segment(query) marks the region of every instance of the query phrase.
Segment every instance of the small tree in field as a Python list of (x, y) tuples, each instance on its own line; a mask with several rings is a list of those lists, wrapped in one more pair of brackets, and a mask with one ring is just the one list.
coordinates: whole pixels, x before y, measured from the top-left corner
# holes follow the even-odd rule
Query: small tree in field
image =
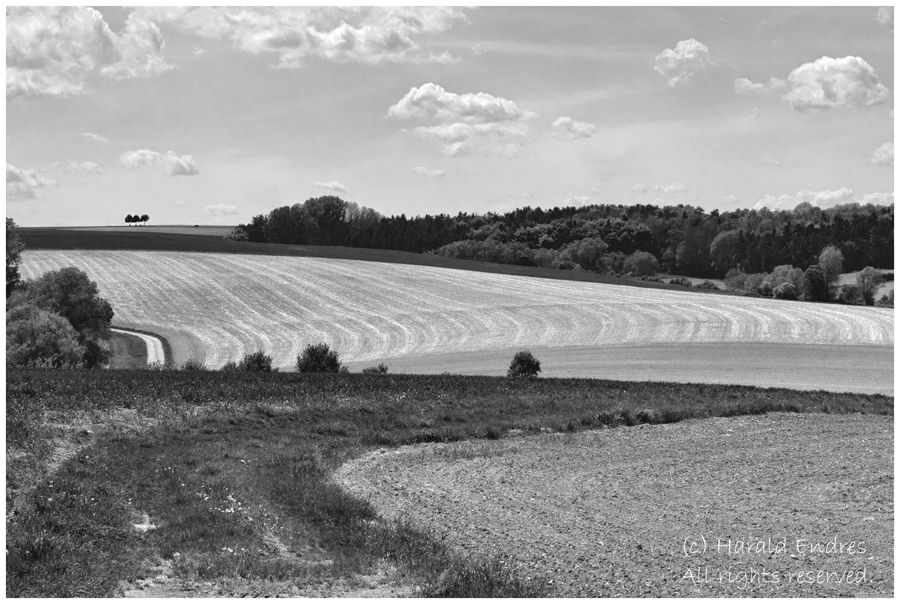
[(343, 369), (337, 352), (330, 349), (326, 343), (313, 344), (308, 345), (302, 354), (297, 356), (296, 367), (298, 372), (305, 373), (335, 373), (339, 372)]
[(514, 356), (507, 373), (507, 377), (532, 377), (541, 372), (540, 363), (529, 351), (526, 350), (517, 352)]
[(140, 220), (143, 224), (144, 223), (148, 222), (150, 218), (149, 215), (145, 214), (144, 214), (140, 216)]
[(272, 372), (272, 358), (261, 350), (256, 352), (246, 354), (238, 364), (238, 370), (243, 371), (251, 371)]
[(815, 264), (809, 267), (804, 273), (803, 292), (806, 299), (812, 301), (826, 301), (830, 299), (829, 289), (825, 273), (819, 265)]
[(875, 296), (880, 286), (886, 283), (881, 272), (871, 267), (866, 267), (857, 274), (857, 284), (861, 295), (866, 305), (871, 306), (875, 304)]

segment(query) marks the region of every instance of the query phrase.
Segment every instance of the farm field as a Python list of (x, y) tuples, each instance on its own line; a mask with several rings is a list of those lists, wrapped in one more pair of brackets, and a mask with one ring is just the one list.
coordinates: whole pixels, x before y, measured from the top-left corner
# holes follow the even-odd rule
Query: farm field
[[(390, 451), (376, 451), (347, 464), (335, 474), (340, 484), (359, 497), (368, 498), (382, 515), (391, 519), (403, 516), (442, 535), (468, 555), (494, 555), (522, 576), (546, 576), (556, 597), (699, 597), (718, 596), (817, 597), (893, 595), (893, 417), (777, 414), (762, 416), (692, 420), (676, 424), (526, 437), (491, 442), (409, 446)], [(860, 552), (810, 551), (808, 544), (864, 542)], [(816, 577), (819, 571), (833, 573), (831, 582), (797, 583), (797, 574)], [(689, 557), (685, 543), (704, 539), (708, 548)], [(753, 552), (726, 549), (728, 541), (754, 544)], [(771, 546), (784, 539), (785, 551), (777, 551)], [(845, 573), (860, 581), (837, 581)], [(762, 540), (766, 551), (755, 548)]]
[(202, 225), (168, 225), (152, 226), (147, 224), (138, 226), (119, 225), (78, 227), (60, 227), (60, 230), (69, 231), (83, 231), (107, 233), (126, 233), (138, 230), (145, 233), (176, 234), (222, 238), (233, 230), (234, 226)]
[[(853, 373), (861, 368), (853, 347), (868, 345), (887, 357), (893, 350), (893, 311), (888, 309), (815, 304), (518, 277), (431, 267), (331, 259), (200, 253), (75, 250), (25, 250), (21, 272), (27, 279), (70, 264), (85, 270), (116, 310), (115, 325), (152, 331), (166, 337), (178, 364), (193, 357), (214, 368), (255, 349), (264, 349), (279, 367), (290, 368), (305, 345), (323, 340), (340, 353), (344, 362), (357, 363), (438, 354), (469, 354), (523, 348), (587, 347), (601, 350), (611, 345), (729, 344), (733, 351), (737, 343), (820, 346), (826, 355), (841, 355), (832, 367)], [(790, 369), (773, 357), (769, 369)], [(678, 346), (666, 348), (675, 360), (681, 357)], [(882, 385), (894, 382), (892, 374), (883, 376)], [(709, 348), (710, 360), (720, 356), (714, 348)], [(582, 377), (604, 377), (593, 370)]]

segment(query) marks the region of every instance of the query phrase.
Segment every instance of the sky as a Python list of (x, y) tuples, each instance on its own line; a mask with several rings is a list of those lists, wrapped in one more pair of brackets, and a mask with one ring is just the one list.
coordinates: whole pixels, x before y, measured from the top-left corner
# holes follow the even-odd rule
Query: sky
[(893, 204), (893, 9), (872, 7), (609, 7), (331, 8), (26, 7), (6, 8), (7, 95), (6, 114), (7, 214), (21, 226), (123, 225), (126, 214), (149, 214), (151, 224), (239, 224), (277, 207), (334, 194), (387, 215), (509, 211), (515, 208), (597, 204), (695, 205), (707, 209), (790, 208), (803, 201), (825, 208), (842, 202)]

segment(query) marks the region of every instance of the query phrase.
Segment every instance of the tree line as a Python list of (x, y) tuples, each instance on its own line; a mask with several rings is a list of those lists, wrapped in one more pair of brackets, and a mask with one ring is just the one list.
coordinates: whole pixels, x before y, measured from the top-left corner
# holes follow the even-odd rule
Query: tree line
[(804, 271), (818, 262), (819, 253), (829, 245), (841, 251), (845, 271), (856, 271), (868, 266), (893, 267), (893, 206), (845, 204), (825, 209), (803, 202), (791, 210), (749, 209), (706, 212), (703, 208), (680, 204), (676, 206), (634, 205), (595, 205), (544, 209), (525, 207), (503, 213), (408, 216), (384, 216), (376, 211), (331, 195), (280, 208), (255, 216), (249, 224), (240, 224), (227, 238), (242, 241), (310, 245), (334, 245), (428, 253), (482, 261), (621, 274), (638, 270), (651, 273), (656, 271), (706, 278), (724, 278), (731, 269), (749, 274), (766, 273), (786, 264)]
[(150, 218), (148, 214), (136, 215), (128, 214), (125, 218), (125, 224), (140, 223), (144, 223), (148, 222)]

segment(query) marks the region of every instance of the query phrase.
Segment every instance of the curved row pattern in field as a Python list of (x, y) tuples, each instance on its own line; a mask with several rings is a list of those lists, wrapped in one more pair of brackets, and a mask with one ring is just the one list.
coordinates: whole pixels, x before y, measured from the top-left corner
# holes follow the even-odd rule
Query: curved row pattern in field
[(249, 351), (264, 348), (278, 366), (290, 366), (305, 345), (325, 340), (349, 362), (429, 354), (545, 346), (591, 346), (628, 343), (737, 342), (893, 346), (893, 313), (889, 309), (822, 305), (522, 277), (419, 266), (314, 258), (174, 252), (33, 250), (23, 253), (22, 275), (29, 278), (72, 264), (87, 272), (114, 307), (117, 325), (151, 330), (168, 338), (176, 363), (195, 357), (215, 368)]

